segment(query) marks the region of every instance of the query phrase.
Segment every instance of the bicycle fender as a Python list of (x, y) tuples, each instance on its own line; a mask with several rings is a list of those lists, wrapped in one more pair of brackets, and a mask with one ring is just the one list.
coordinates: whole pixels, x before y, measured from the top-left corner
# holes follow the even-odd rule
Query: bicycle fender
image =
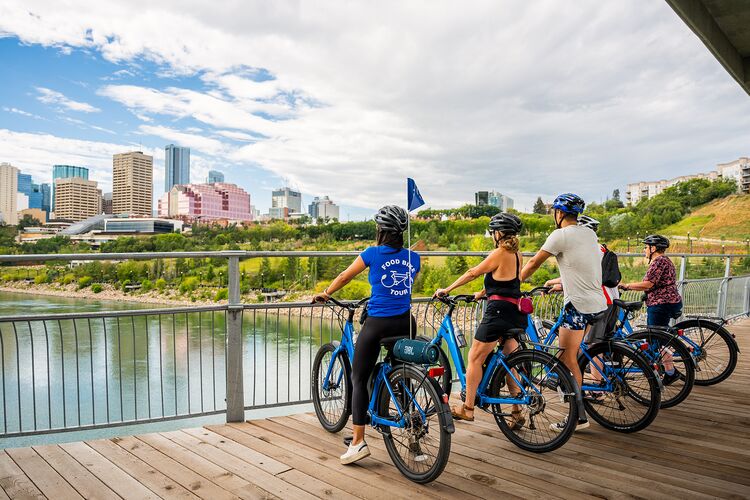
[[(449, 404), (445, 401), (449, 398), (444, 399), (446, 400), (441, 401), (441, 409), (440, 413), (447, 417), (445, 428), (446, 431), (452, 434), (455, 433), (455, 428), (454, 421)], [(426, 381), (433, 385), (433, 386), (439, 395), (444, 396), (444, 392), (436, 380), (430, 377), (426, 377)]]

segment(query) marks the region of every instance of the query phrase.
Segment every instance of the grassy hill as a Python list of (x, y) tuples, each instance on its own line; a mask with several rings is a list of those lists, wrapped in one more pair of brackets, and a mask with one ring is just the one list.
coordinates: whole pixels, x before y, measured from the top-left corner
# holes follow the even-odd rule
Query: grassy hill
[(680, 221), (667, 227), (661, 231), (663, 234), (685, 236), (689, 230), (691, 237), (710, 238), (742, 241), (750, 237), (750, 195), (732, 195), (727, 197), (718, 199), (704, 205), (695, 210)]

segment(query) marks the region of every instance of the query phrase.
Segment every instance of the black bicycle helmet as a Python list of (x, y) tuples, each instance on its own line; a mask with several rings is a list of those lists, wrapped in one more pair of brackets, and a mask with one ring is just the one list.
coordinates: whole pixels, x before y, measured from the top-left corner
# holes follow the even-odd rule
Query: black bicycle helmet
[(383, 231), (397, 233), (402, 233), (407, 229), (408, 219), (408, 214), (405, 209), (395, 205), (388, 205), (383, 207), (375, 214), (374, 219), (379, 228)]
[(499, 231), (503, 233), (503, 235), (510, 235), (519, 234), (522, 228), (523, 224), (519, 217), (510, 213), (498, 213), (492, 217), (489, 223), (489, 231)]
[(597, 233), (600, 222), (592, 217), (583, 215), (578, 218), (578, 225), (586, 227), (591, 229)]
[(653, 246), (659, 249), (665, 249), (670, 247), (670, 241), (666, 237), (657, 234), (653, 234), (648, 236), (644, 238), (643, 243), (646, 245)]
[(553, 208), (569, 214), (578, 215), (584, 211), (585, 203), (581, 197), (572, 193), (565, 193), (559, 195), (554, 201), (552, 207)]

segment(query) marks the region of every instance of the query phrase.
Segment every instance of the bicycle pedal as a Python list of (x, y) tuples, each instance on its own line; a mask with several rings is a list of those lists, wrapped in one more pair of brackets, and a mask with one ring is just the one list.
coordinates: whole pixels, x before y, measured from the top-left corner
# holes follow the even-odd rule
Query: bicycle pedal
[(353, 436), (346, 436), (343, 438), (343, 442), (346, 447), (350, 446), (352, 441), (353, 441)]

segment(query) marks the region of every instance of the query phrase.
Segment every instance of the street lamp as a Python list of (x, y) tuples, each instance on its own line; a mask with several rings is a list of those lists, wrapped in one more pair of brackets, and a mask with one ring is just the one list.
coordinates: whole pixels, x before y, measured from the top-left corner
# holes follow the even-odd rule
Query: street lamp
[(690, 232), (688, 230), (687, 235), (688, 249), (688, 253), (692, 253), (692, 244), (690, 236)]
[(264, 273), (262, 272), (260, 273), (261, 281), (261, 289), (265, 288), (264, 285)]
[(627, 253), (630, 253), (630, 237), (628, 237), (627, 240)]
[(285, 288), (285, 275), (283, 272), (282, 277), (282, 290), (286, 289)]

